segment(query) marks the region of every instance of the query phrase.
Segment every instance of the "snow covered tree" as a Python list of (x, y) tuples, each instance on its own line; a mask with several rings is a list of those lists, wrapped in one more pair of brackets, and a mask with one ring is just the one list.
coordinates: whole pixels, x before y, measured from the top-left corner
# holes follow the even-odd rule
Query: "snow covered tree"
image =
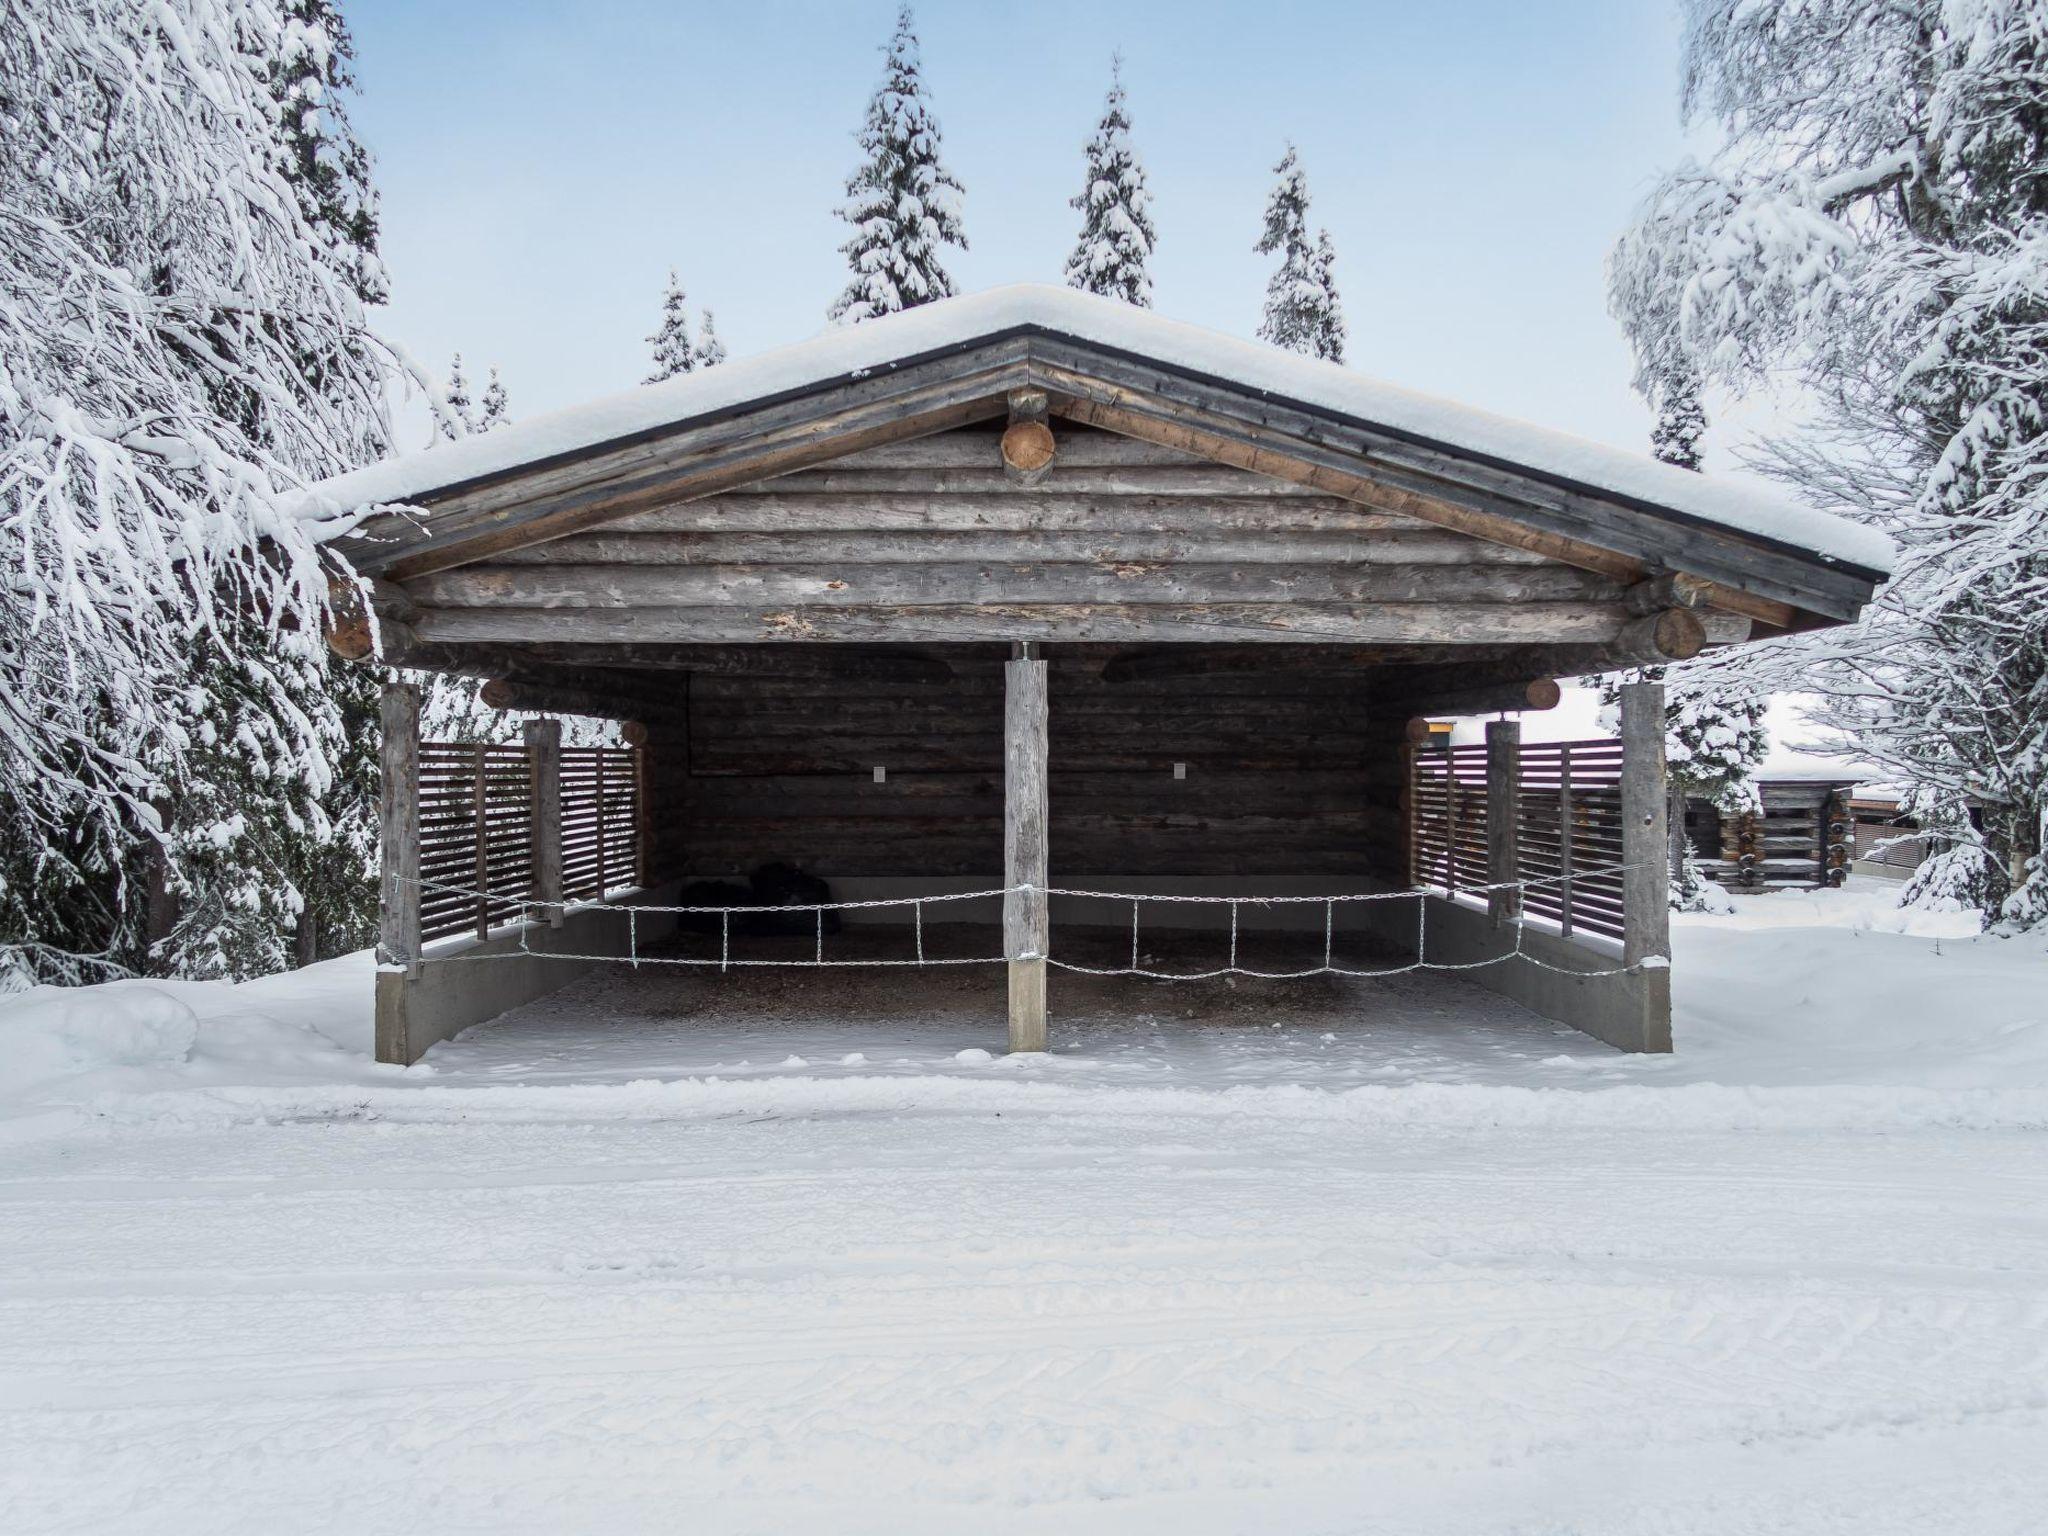
[(672, 267), (664, 295), (660, 326), (647, 339), (653, 351), (654, 365), (644, 383), (658, 383), (693, 370), (697, 365), (697, 355), (692, 343), (686, 296), (676, 271)]
[(349, 723), (329, 688), (321, 625), (332, 566), (317, 549), (322, 527), (279, 512), (278, 490), (356, 462), (386, 440), (381, 405), (390, 360), (363, 326), (362, 297), (374, 288), (373, 222), (327, 223), (335, 199), (302, 180), (303, 155), (326, 164), (340, 120), (306, 110), (313, 86), (346, 67), (345, 37), (316, 29), (319, 11), (204, 0), (15, 0), (0, 31), (0, 551), (11, 577), (0, 603), (0, 965), (8, 981), (94, 979), (115, 970), (244, 975), (288, 962), (311, 864), (347, 865), (364, 852), (337, 822), (364, 787), (348, 780)]
[(1946, 845), (1917, 873), (1909, 898), (1957, 901), (2015, 927), (2048, 922), (2048, 873), (2040, 850), (2048, 802), (2048, 249), (2048, 53), (2038, 0), (1685, 0), (1683, 107), (1690, 119), (1718, 124), (1722, 143), (1708, 164), (1684, 163), (1654, 190), (1610, 261), (1610, 298), (1637, 351), (1640, 385), (1685, 372), (1736, 389), (1789, 373), (1803, 384), (1814, 422), (1764, 448), (1761, 464), (1819, 504), (1880, 522), (1903, 546), (1900, 568), (1856, 633), (1807, 636), (1748, 662), (1752, 683), (1820, 687), (1828, 702), (1818, 718), (1908, 787), (1907, 808)]
[(1267, 205), (1264, 234), (1255, 248), (1260, 254), (1279, 254), (1282, 262), (1269, 281), (1259, 337), (1283, 348), (1341, 363), (1346, 334), (1334, 283), (1334, 247), (1325, 229), (1311, 242), (1306, 228), (1310, 194), (1295, 148), (1290, 142), (1274, 173), (1279, 178)]
[(706, 368), (717, 366), (726, 360), (727, 354), (723, 342), (717, 335), (712, 311), (707, 307), (701, 313), (698, 339), (694, 352), (695, 367)]
[(1698, 381), (1695, 375), (1685, 373), (1659, 381), (1653, 395), (1656, 418), (1653, 430), (1653, 455), (1661, 461), (1683, 469), (1700, 470), (1702, 461), (1699, 445), (1707, 424)]
[(465, 435), (473, 435), (479, 427), (468, 382), (463, 369), (460, 352), (453, 356), (443, 396), (446, 411), (438, 417), (438, 426), (443, 436), (452, 439)]
[(489, 369), (487, 384), (481, 402), (481, 408), (477, 423), (477, 431), (488, 432), (509, 420), (509, 405), (508, 396), (495, 366)]
[(836, 212), (854, 231), (841, 249), (851, 272), (846, 286), (827, 316), (838, 323), (857, 323), (953, 295), (953, 282), (940, 261), (943, 246), (967, 247), (961, 216), (962, 186), (942, 164), (940, 127), (929, 106), (911, 8), (901, 7), (888, 47), (883, 79), (871, 98), (858, 140), (865, 160), (847, 181), (847, 199)]
[(1068, 286), (1150, 308), (1152, 291), (1147, 265), (1158, 237), (1148, 209), (1151, 201), (1143, 168), (1132, 145), (1119, 56), (1112, 61), (1112, 81), (1101, 120), (1085, 147), (1086, 167), (1084, 190), (1069, 203), (1083, 214), (1082, 230), (1064, 269)]
[(353, 86), (353, 46), (343, 18), (331, 0), (285, 0), (280, 7), (284, 23), (272, 70), (272, 87), (280, 105), (280, 128), (288, 178), (297, 194), (303, 220), (326, 249), (326, 262), (366, 304), (379, 304), (388, 298), (388, 279), (378, 253), (378, 215), (368, 153), (355, 138), (345, 105)]

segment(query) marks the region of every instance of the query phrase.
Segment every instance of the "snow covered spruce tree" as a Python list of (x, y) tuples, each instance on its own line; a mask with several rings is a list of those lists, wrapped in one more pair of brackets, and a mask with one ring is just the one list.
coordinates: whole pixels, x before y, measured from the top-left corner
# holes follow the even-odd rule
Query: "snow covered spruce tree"
[[(217, 0), (17, 0), (0, 32), (0, 534), (12, 579), (0, 604), (0, 960), (9, 981), (90, 979), (117, 969), (229, 975), (272, 969), (290, 960), (313, 864), (349, 871), (367, 897), (368, 855), (340, 821), (375, 785), (354, 773), (348, 722), (330, 687), (321, 630), (330, 568), (316, 548), (321, 530), (278, 513), (277, 489), (358, 461), (383, 443), (383, 356), (363, 326), (362, 297), (379, 283), (370, 200), (345, 149), (346, 120), (312, 100), (345, 75), (346, 39), (323, 6), (248, 6)], [(337, 170), (309, 185), (307, 163)]]
[(929, 106), (911, 8), (901, 7), (888, 49), (883, 79), (871, 98), (858, 139), (865, 160), (847, 181), (847, 199), (836, 212), (854, 231), (841, 249), (850, 269), (848, 284), (827, 313), (831, 321), (851, 324), (893, 313), (954, 294), (953, 282), (940, 261), (943, 246), (967, 249), (961, 214), (962, 186), (942, 164), (940, 127)]
[(1069, 204), (1083, 215), (1082, 229), (1064, 270), (1068, 286), (1150, 308), (1152, 287), (1147, 265), (1158, 238), (1148, 209), (1151, 201), (1145, 174), (1132, 145), (1119, 57), (1112, 60), (1112, 82), (1101, 119), (1086, 146), (1085, 188)]
[(1821, 722), (1848, 733), (1860, 754), (1908, 784), (1907, 807), (1942, 846), (1912, 882), (1908, 899), (1951, 899), (2018, 928), (2048, 922), (2048, 872), (2040, 852), (2048, 801), (2048, 249), (2048, 52), (2038, 0), (1853, 0), (1819, 7), (1790, 0), (1686, 0), (1683, 107), (1690, 118), (1718, 123), (1723, 145), (1708, 164), (1684, 163), (1654, 190), (1610, 262), (1610, 296), (1637, 349), (1642, 383), (1687, 370), (1737, 389), (1786, 371), (1802, 380), (1815, 424), (1766, 448), (1762, 464), (1820, 504), (1878, 521), (1901, 541), (1902, 564), (1858, 633), (1809, 637), (1768, 658), (1784, 677), (1825, 691)]
[(725, 362), (727, 355), (726, 348), (716, 332), (713, 314), (708, 307), (701, 312), (698, 340), (694, 352), (695, 367), (704, 368), (714, 367)]
[(1264, 234), (1255, 248), (1261, 254), (1279, 253), (1282, 262), (1269, 281), (1259, 337), (1283, 348), (1341, 363), (1347, 334), (1334, 283), (1334, 247), (1325, 229), (1311, 242), (1306, 229), (1310, 195), (1292, 143), (1275, 169), (1278, 180), (1267, 205)]
[(663, 300), (661, 321), (656, 331), (647, 338), (653, 353), (653, 368), (643, 381), (649, 384), (658, 383), (693, 370), (698, 362), (692, 340), (686, 295), (675, 270), (671, 269)]
[(437, 424), (442, 435), (450, 439), (476, 433), (479, 425), (469, 384), (463, 368), (461, 355), (458, 351), (453, 357), (443, 393), (445, 412), (438, 415)]
[(497, 368), (489, 368), (487, 384), (481, 402), (477, 425), (478, 432), (488, 432), (505, 423), (509, 418), (509, 399)]

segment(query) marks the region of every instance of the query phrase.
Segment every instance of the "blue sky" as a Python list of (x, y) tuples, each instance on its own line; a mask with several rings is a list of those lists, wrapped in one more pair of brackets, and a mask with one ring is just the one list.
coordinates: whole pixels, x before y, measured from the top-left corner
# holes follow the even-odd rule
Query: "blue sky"
[[(965, 184), (970, 249), (952, 264), (960, 288), (1057, 278), (1077, 228), (1071, 198), (1116, 48), (1123, 50), (1136, 142), (1149, 170), (1161, 240), (1153, 268), (1160, 312), (1241, 335), (1255, 328), (1269, 261), (1253, 253), (1273, 164), (1290, 136), (1300, 148), (1320, 221), (1335, 237), (1353, 366), (1369, 374), (1633, 448), (1645, 445), (1649, 416), (1628, 388), (1629, 354), (1604, 306), (1601, 260), (1638, 197), (1683, 150), (1676, 114), (1677, 21), (1668, 0), (1448, 0), (1444, 3), (1058, 3), (1005, 7), (928, 1), (917, 8), (927, 71), (951, 166)], [(833, 210), (857, 154), (851, 137), (878, 72), (894, 2), (690, 4), (348, 0), (362, 91), (353, 115), (376, 160), (394, 298), (381, 327), (437, 372), (459, 348), (475, 377), (495, 362), (521, 416), (636, 384), (671, 263), (738, 356), (813, 334), (844, 277)]]

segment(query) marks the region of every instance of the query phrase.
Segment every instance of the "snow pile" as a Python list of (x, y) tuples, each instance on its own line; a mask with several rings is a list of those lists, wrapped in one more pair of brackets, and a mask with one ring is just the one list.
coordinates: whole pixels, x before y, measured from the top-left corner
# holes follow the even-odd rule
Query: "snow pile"
[(110, 1067), (158, 1065), (186, 1060), (198, 1036), (198, 1019), (190, 1007), (159, 987), (145, 982), (125, 981), (84, 988), (34, 987), (0, 1004), (0, 1096), (45, 1080)]
[(104, 1093), (145, 1094), (234, 1085), (276, 1086), (373, 1080), (396, 1071), (370, 1063), (373, 966), (368, 952), (239, 985), (171, 980), (127, 980), (80, 988), (41, 987), (0, 999), (0, 1115), (89, 1102)]

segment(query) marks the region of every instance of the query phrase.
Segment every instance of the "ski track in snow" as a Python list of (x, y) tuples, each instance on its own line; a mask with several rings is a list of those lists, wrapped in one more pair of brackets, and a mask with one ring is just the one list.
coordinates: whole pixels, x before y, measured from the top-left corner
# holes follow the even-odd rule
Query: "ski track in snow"
[[(2038, 1532), (2048, 1501), (2048, 1093), (2027, 955), (1966, 947), (1875, 930), (1795, 939), (1783, 903), (1680, 936), (1681, 1056), (1631, 1061), (1525, 1020), (1466, 1030), (1451, 991), (1391, 993), (1370, 1028), (1197, 1027), (1145, 1019), (1076, 1034), (1077, 1059), (957, 1060), (975, 1032), (942, 1021), (718, 1027), (630, 1014), (631, 983), (598, 994), (601, 1037), (564, 1004), (443, 1048), (433, 1070), (393, 1071), (297, 1035), (275, 1049), (245, 1014), (203, 1015), (191, 1062), (94, 1076), (85, 1108), (29, 1108), (0, 1124), (0, 1529), (10, 1532), (1028, 1532), (1287, 1533)], [(239, 993), (301, 1008), (335, 1041), (352, 1027), (312, 972)], [(1908, 1018), (1915, 989), (1973, 1000), (1974, 1024)], [(1761, 1025), (1747, 988), (1790, 988), (1794, 1027)]]

